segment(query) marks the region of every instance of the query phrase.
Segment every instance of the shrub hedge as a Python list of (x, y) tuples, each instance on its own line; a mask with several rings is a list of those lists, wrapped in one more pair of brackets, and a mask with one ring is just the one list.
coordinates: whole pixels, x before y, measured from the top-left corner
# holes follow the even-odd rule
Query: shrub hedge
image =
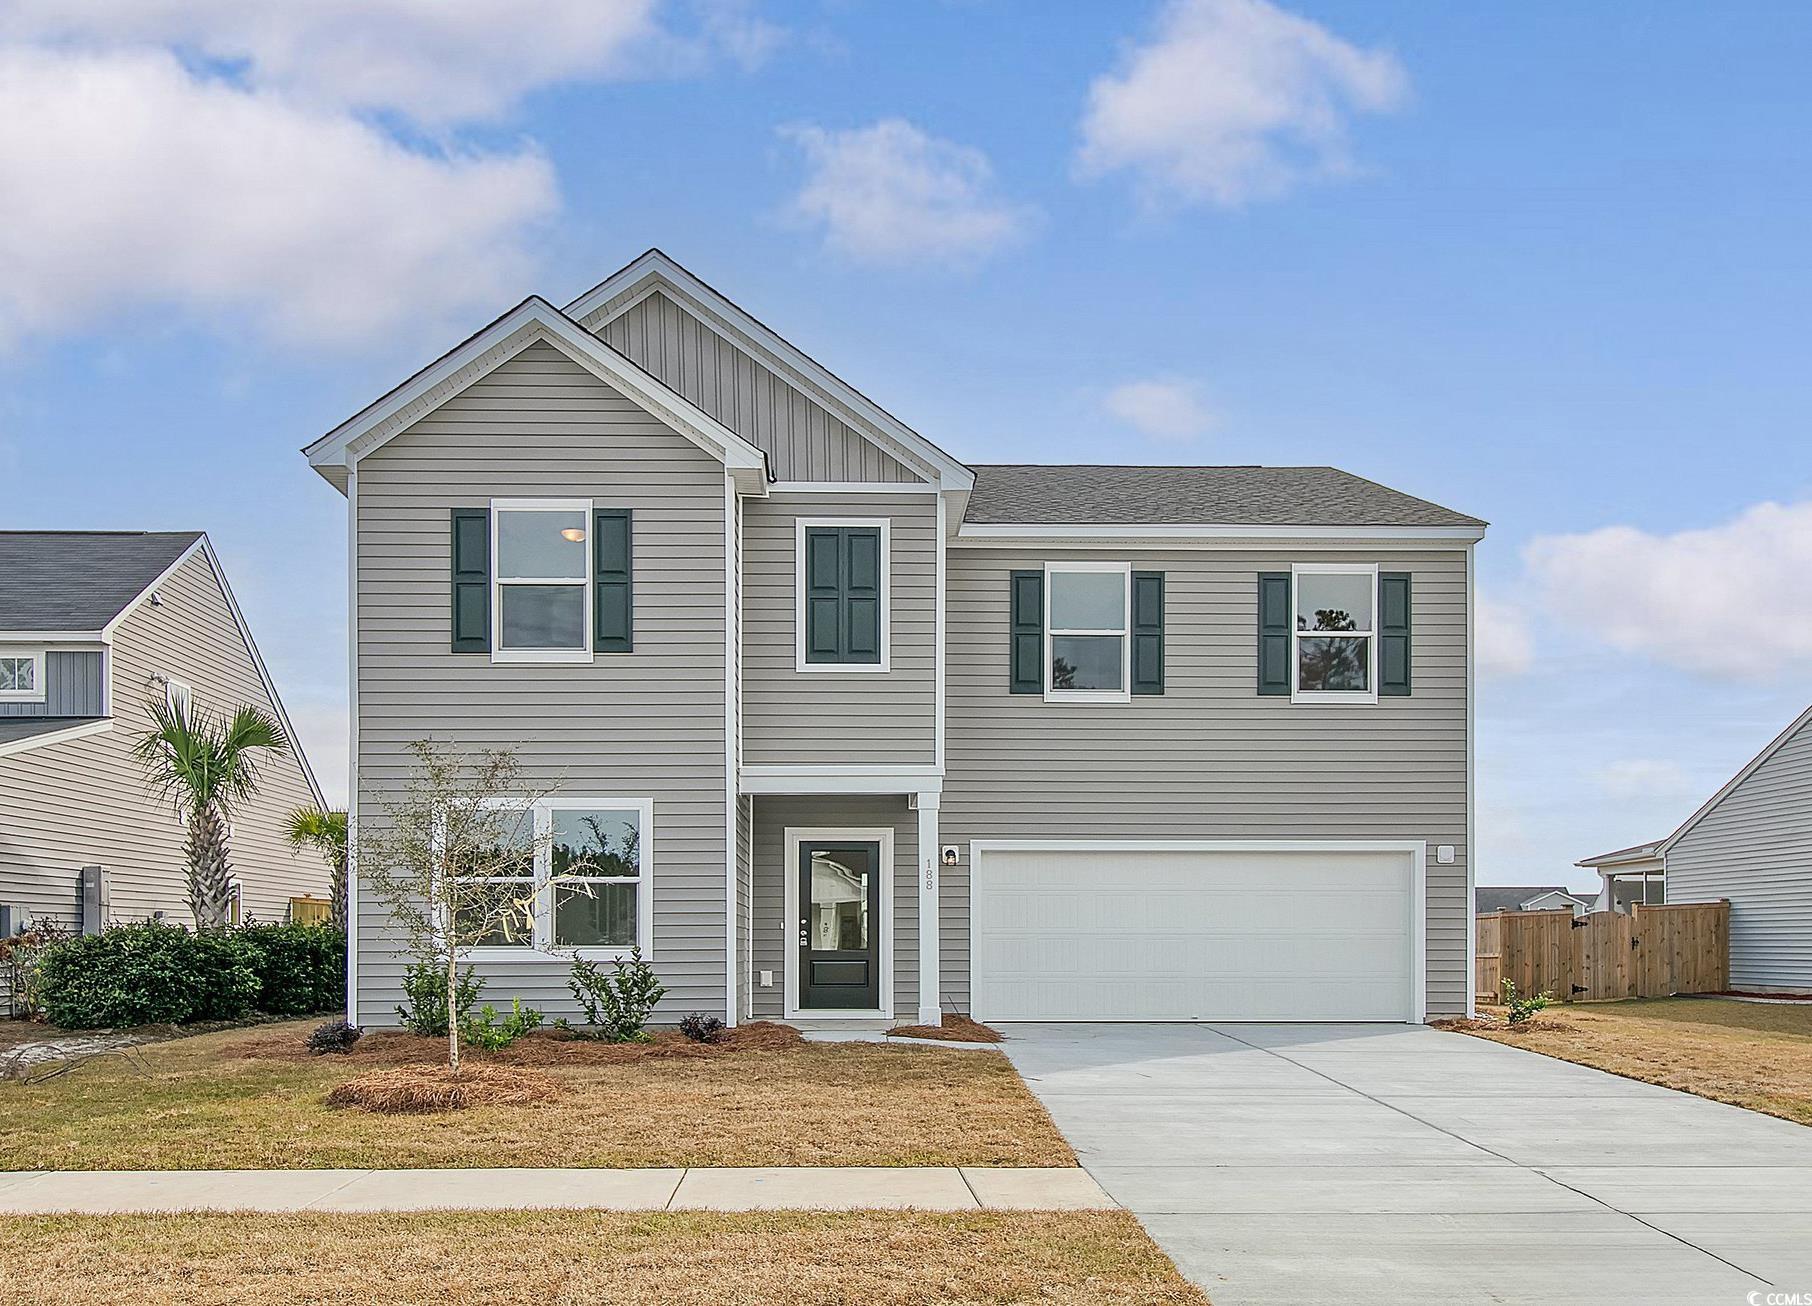
[(146, 921), (60, 941), (46, 949), (38, 970), (44, 1014), (54, 1025), (74, 1029), (240, 1019), (255, 1010), (288, 1016), (332, 1009), (344, 1002), (344, 933), (324, 926), (266, 925), (193, 933), (177, 925)]

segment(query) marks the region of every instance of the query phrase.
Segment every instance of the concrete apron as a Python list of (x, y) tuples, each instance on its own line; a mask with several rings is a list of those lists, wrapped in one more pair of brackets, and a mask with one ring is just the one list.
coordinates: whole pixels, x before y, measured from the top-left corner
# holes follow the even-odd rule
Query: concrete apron
[(1080, 1168), (886, 1167), (775, 1167), (771, 1168), (323, 1170), (280, 1171), (57, 1171), (0, 1173), (0, 1214), (91, 1214), (199, 1211), (268, 1212), (355, 1212), (453, 1210), (594, 1209), (622, 1211), (679, 1210), (1078, 1210), (1112, 1208), (1116, 1203)]

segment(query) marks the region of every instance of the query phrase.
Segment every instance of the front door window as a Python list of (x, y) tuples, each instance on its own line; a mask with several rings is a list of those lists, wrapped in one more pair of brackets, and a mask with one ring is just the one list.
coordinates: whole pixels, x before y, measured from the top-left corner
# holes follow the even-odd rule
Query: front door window
[(879, 1008), (879, 972), (878, 941), (880, 872), (878, 843), (808, 843), (800, 845), (800, 1008), (873, 1010)]

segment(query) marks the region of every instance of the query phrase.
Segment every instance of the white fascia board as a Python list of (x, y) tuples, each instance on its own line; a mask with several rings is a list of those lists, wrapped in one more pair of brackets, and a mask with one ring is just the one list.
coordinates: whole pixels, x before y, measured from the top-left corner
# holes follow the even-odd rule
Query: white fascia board
[(1666, 856), (1680, 839), (1803, 728), (1812, 720), (1812, 707), (1808, 707), (1730, 780), (1697, 809), (1670, 835), (1658, 844), (1653, 855), (1660, 860), (1664, 870)]
[(545, 340), (719, 460), (735, 475), (739, 486), (753, 492), (766, 485), (768, 477), (766, 454), (593, 336), (540, 297), (532, 297), (303, 450), (314, 467), (353, 467), (359, 458), (384, 444), (411, 423), (534, 343)]
[(931, 766), (911, 767), (772, 764), (741, 767), (739, 778), (739, 793), (745, 795), (883, 794), (941, 793), (943, 774), (941, 768)]
[(1337, 546), (1342, 544), (1453, 545), (1474, 543), (1483, 537), (1485, 527), (1352, 526), (1276, 525), (1078, 523), (1072, 524), (963, 523), (954, 536), (957, 545), (1000, 546), (1033, 543), (1063, 547), (1090, 547), (1098, 544), (1146, 541), (1168, 545), (1197, 543), (1217, 547), (1253, 542), (1295, 541)]
[(755, 356), (818, 401), (844, 413), (897, 447), (907, 462), (932, 477), (941, 488), (969, 489), (975, 476), (968, 467), (900, 421), (836, 375), (659, 250), (653, 248), (566, 306), (567, 317), (580, 322), (629, 291), (641, 292), (616, 308), (618, 315), (649, 294), (651, 280), (679, 300), (717, 334)]
[(14, 645), (21, 644), (43, 645), (54, 644), (84, 644), (98, 647), (106, 643), (106, 637), (102, 631), (54, 631), (0, 630), (0, 644)]
[(38, 735), (6, 742), (0, 742), (0, 757), (7, 757), (49, 745), (69, 741), (91, 735), (111, 731), (113, 727), (112, 719), (91, 721)]

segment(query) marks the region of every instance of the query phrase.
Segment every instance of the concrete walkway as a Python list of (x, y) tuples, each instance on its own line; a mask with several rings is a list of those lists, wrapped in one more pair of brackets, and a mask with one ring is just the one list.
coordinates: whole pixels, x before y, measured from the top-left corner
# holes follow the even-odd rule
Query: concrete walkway
[(342, 1212), (591, 1208), (622, 1211), (919, 1209), (935, 1211), (1093, 1209), (1115, 1205), (1085, 1172), (1077, 1168), (799, 1167), (783, 1168), (314, 1170), (282, 1171), (69, 1171), (0, 1173), (0, 1214), (163, 1212), (198, 1210), (274, 1212), (319, 1211)]
[(1352, 1306), (1469, 1303), (1743, 1303), (1750, 1292), (1812, 1292), (1812, 1128), (1492, 1043), (1420, 1027), (1231, 1025), (1008, 1026), (1005, 1050), (1107, 1194), (1134, 1212), (1181, 1269), (1222, 1306), (1338, 1301)]

